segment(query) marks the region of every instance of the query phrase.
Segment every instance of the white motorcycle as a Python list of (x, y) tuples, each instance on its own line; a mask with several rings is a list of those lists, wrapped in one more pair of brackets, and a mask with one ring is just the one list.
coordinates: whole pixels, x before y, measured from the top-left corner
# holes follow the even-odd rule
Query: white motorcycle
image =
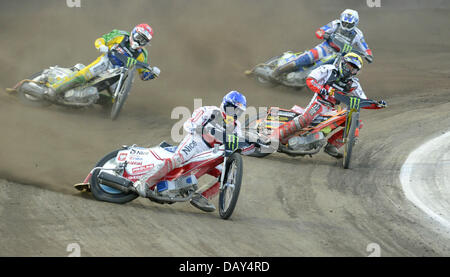
[(108, 57), (114, 56), (121, 60), (124, 66), (111, 68), (103, 72), (82, 85), (54, 95), (48, 95), (48, 86), (62, 79), (72, 76), (85, 67), (83, 64), (78, 64), (70, 68), (65, 68), (57, 66), (53, 66), (34, 74), (27, 79), (21, 81), (8, 91), (13, 92), (17, 92), (20, 99), (25, 103), (32, 106), (44, 107), (53, 104), (76, 108), (87, 107), (96, 104), (102, 105), (107, 108), (111, 108), (110, 118), (113, 120), (117, 118), (127, 98), (132, 86), (136, 68), (144, 68), (153, 72), (153, 68), (147, 64), (140, 62), (133, 58), (121, 54), (113, 50), (108, 53)]
[[(234, 211), (238, 198), (242, 180), (243, 164), (239, 148), (233, 147), (233, 151), (228, 150), (222, 145), (196, 155), (180, 167), (171, 171), (151, 187), (147, 197), (152, 201), (160, 204), (190, 201), (193, 205), (202, 210), (208, 212), (212, 211), (196, 205), (191, 199), (199, 194), (208, 199), (210, 199), (219, 193), (219, 213), (221, 218), (228, 219)], [(158, 146), (149, 148), (134, 146), (125, 146), (108, 154), (102, 158), (90, 172), (83, 182), (74, 186), (80, 191), (89, 191), (93, 193), (94, 197), (98, 200), (122, 204), (133, 200), (139, 196), (133, 184), (151, 169), (156, 163), (161, 163), (163, 159), (171, 157), (175, 151), (177, 147), (164, 142)], [(205, 175), (214, 176), (214, 181), (199, 187), (199, 179)]]
[(300, 52), (296, 53), (291, 51), (287, 51), (280, 55), (271, 58), (265, 62), (255, 66), (250, 70), (245, 71), (245, 75), (249, 77), (254, 77), (259, 84), (268, 87), (274, 87), (279, 85), (283, 85), (288, 87), (299, 88), (306, 86), (306, 79), (311, 72), (313, 70), (324, 64), (338, 64), (341, 58), (346, 54), (352, 52), (356, 53), (367, 59), (367, 55), (363, 53), (360, 49), (356, 49), (338, 36), (334, 34), (329, 38), (328, 42), (332, 48), (334, 48), (336, 52), (319, 60), (309, 66), (300, 68), (295, 71), (283, 74), (276, 78), (272, 77), (272, 74), (275, 69), (296, 59), (305, 52)]

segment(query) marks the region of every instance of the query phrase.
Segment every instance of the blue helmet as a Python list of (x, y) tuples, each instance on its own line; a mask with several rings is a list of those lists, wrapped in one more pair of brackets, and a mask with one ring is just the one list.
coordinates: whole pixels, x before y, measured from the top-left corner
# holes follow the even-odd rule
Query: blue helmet
[(246, 109), (246, 97), (237, 91), (230, 91), (229, 93), (225, 95), (222, 101), (220, 108), (222, 112), (223, 113), (227, 116), (231, 116), (235, 119), (237, 119)]
[(357, 11), (351, 9), (347, 9), (343, 11), (340, 16), (340, 21), (342, 28), (349, 31), (349, 30), (353, 30), (357, 25), (359, 21), (359, 16)]

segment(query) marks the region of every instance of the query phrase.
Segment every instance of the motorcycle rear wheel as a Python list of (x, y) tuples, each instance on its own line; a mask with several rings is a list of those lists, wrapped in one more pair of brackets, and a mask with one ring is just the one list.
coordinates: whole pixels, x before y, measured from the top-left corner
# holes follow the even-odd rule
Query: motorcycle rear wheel
[[(276, 87), (280, 84), (276, 82), (262, 77), (260, 76), (255, 76), (256, 81), (262, 86), (270, 88)], [(266, 67), (267, 66), (272, 66), (275, 68), (275, 64), (277, 61), (282, 55), (280, 55), (271, 58), (265, 62)]]
[(243, 163), (242, 158), (239, 153), (233, 153), (227, 160), (225, 168), (224, 184), (219, 194), (219, 214), (222, 219), (228, 219), (232, 214), (236, 206), (240, 191), (242, 179), (243, 171)]
[[(25, 93), (21, 85), (17, 90), (19, 97), (20, 101), (26, 105), (33, 107), (46, 107), (51, 105), (52, 103), (43, 99), (38, 98), (29, 94)], [(43, 70), (30, 76), (28, 79), (32, 80), (42, 74)]]
[[(126, 203), (135, 199), (139, 196), (134, 193), (125, 193), (107, 186), (99, 183), (97, 178), (101, 170), (98, 169), (93, 171), (90, 180), (90, 189), (93, 194), (95, 199), (102, 201), (110, 202), (120, 204)], [(104, 157), (97, 163), (95, 167), (103, 167), (108, 164), (113, 165), (115, 164), (115, 160), (117, 153), (121, 150), (115, 150)]]

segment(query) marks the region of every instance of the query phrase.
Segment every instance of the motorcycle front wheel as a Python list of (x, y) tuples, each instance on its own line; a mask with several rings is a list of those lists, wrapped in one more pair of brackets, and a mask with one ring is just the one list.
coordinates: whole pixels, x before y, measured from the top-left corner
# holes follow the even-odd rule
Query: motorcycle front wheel
[(112, 120), (116, 120), (117, 119), (124, 104), (127, 98), (132, 86), (134, 75), (134, 69), (129, 69), (130, 71), (124, 77), (124, 79), (117, 95), (115, 99), (114, 100), (111, 111), (111, 116), (110, 116)]
[(225, 168), (224, 184), (219, 194), (219, 214), (222, 219), (228, 219), (232, 214), (236, 206), (240, 191), (242, 179), (243, 169), (243, 163), (242, 158), (239, 153), (233, 153), (227, 160)]
[(344, 146), (343, 162), (343, 166), (346, 170), (350, 167), (351, 157), (355, 139), (355, 133), (357, 125), (359, 119), (358, 114), (360, 113), (354, 112), (351, 119), (347, 134), (345, 134), (346, 142)]

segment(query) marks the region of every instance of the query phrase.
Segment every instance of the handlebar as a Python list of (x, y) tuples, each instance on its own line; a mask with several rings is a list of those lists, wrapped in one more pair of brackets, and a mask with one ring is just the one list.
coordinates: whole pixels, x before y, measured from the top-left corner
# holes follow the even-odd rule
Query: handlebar
[(378, 102), (374, 100), (360, 98), (356, 96), (349, 96), (342, 93), (338, 91), (335, 91), (333, 95), (334, 98), (342, 103), (346, 104), (347, 106), (351, 108), (355, 108), (356, 110), (360, 110), (360, 108), (368, 107), (373, 105), (374, 104), (378, 105)]
[(113, 56), (120, 60), (124, 65), (124, 67), (128, 68), (132, 68), (133, 67), (146, 69), (151, 71), (152, 73), (153, 71), (149, 64), (141, 62), (131, 57), (126, 56), (122, 54), (115, 50), (110, 50), (108, 53), (108, 57), (111, 59), (110, 57)]
[[(343, 56), (348, 53), (352, 52), (357, 54), (363, 57), (367, 60), (369, 61), (368, 54), (360, 51), (361, 50), (356, 49), (351, 45), (343, 44), (345, 45), (340, 45), (333, 42), (334, 40), (335, 34), (331, 34), (326, 40), (331, 47), (335, 49), (338, 53), (339, 56)], [(350, 49), (345, 50), (348, 46)]]

